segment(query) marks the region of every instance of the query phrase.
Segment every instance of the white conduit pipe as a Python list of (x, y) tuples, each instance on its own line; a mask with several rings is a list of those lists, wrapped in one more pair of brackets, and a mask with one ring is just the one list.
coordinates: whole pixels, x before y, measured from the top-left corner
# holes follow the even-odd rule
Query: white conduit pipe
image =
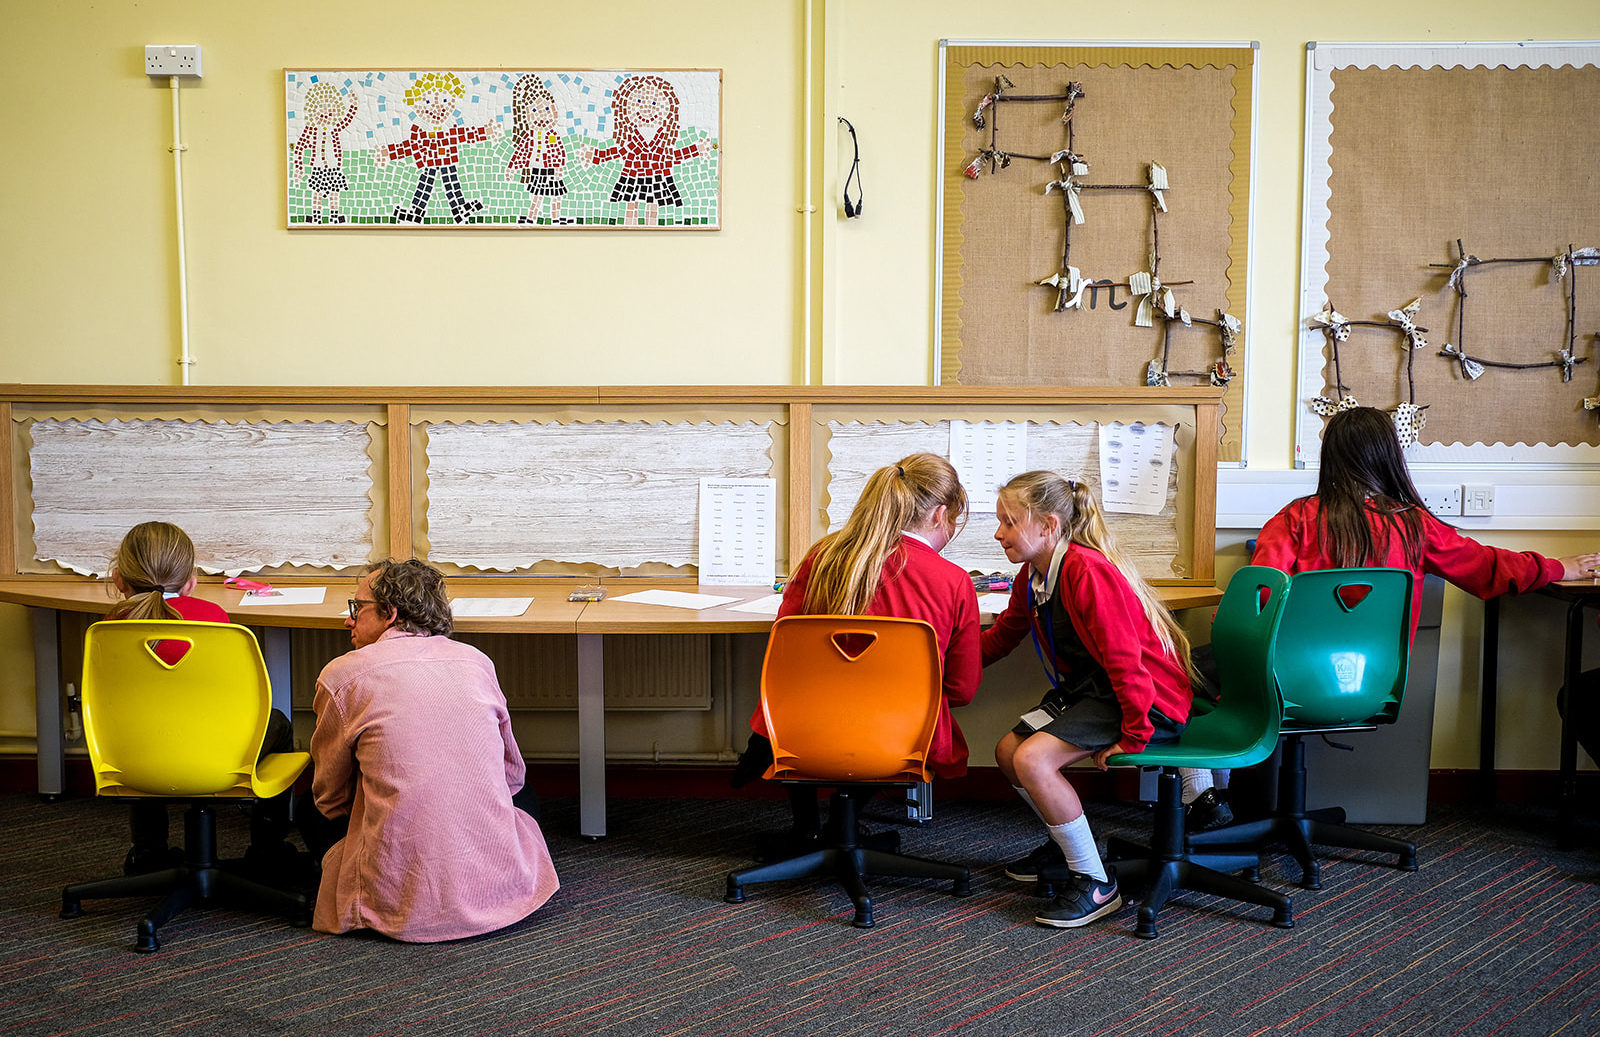
[(803, 362), (802, 385), (812, 385), (813, 293), (813, 252), (816, 208), (813, 201), (814, 130), (814, 73), (813, 66), (814, 0), (804, 0), (803, 88), (803, 192), (802, 205), (797, 211), (802, 214), (802, 295), (800, 328)]
[(173, 141), (171, 149), (174, 161), (174, 177), (176, 200), (176, 216), (178, 279), (180, 302), (180, 335), (181, 353), (178, 362), (181, 373), (181, 385), (190, 385), (190, 368), (194, 362), (190, 354), (187, 295), (186, 258), (182, 167), (182, 154), (185, 149), (181, 137), (180, 92), (180, 76), (169, 76), (172, 102)]

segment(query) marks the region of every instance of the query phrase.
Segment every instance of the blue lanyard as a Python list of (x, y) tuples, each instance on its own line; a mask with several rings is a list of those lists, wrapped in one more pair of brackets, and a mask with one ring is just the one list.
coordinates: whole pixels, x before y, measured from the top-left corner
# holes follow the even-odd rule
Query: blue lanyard
[[(1053, 640), (1048, 601), (1042, 613), (1035, 605), (1031, 574), (1027, 582), (1027, 597), (1030, 615), (1030, 635), (1037, 654), (1054, 689), (1059, 690), (1062, 684), (1060, 674), (1054, 663)], [(1049, 645), (1048, 653), (1040, 641), (1039, 630), (1042, 625), (1045, 638)]]

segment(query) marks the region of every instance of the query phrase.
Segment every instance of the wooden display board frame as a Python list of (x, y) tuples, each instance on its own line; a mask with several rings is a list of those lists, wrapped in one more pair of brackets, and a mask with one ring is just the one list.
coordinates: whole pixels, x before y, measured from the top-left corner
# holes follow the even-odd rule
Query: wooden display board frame
[[(81, 414), (202, 419), (223, 415), (234, 421), (242, 414), (280, 420), (321, 410), (370, 413), (382, 432), (382, 463), (372, 465), (374, 510), (384, 516), (375, 554), (410, 558), (424, 541), (418, 529), (420, 472), (425, 462), (416, 448), (415, 428), (430, 414), (476, 414), (497, 410), (565, 412), (586, 407), (618, 412), (680, 409), (716, 415), (756, 407), (777, 411), (789, 440), (786, 451), (774, 454), (774, 474), (782, 483), (779, 499), (787, 502), (778, 516), (780, 566), (787, 572), (805, 553), (817, 533), (827, 481), (825, 450), (819, 443), (829, 417), (933, 421), (952, 415), (1007, 420), (1007, 414), (1034, 416), (1044, 412), (1059, 421), (1136, 420), (1154, 414), (1177, 425), (1178, 506), (1172, 517), (1182, 552), (1183, 576), (1152, 578), (1152, 584), (1212, 587), (1214, 579), (1217, 447), (1222, 390), (1213, 387), (1119, 388), (1041, 386), (960, 388), (834, 387), (253, 387), (33, 386), (0, 384), (0, 469), (0, 580), (40, 578), (30, 567), (28, 455), (20, 446), (22, 428), (32, 420)], [(326, 582), (329, 570), (299, 570), (273, 576), (279, 583)], [(802, 448), (796, 448), (795, 430), (805, 430)]]

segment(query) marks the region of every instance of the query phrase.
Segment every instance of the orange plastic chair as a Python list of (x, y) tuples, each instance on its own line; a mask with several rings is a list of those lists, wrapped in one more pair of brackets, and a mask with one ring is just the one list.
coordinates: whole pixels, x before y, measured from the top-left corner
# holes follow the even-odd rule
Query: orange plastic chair
[(950, 879), (958, 897), (970, 893), (970, 873), (965, 867), (856, 845), (858, 806), (880, 787), (909, 787), (931, 779), (926, 760), (942, 697), (942, 663), (933, 629), (924, 621), (889, 617), (837, 616), (789, 616), (778, 619), (772, 630), (762, 672), (761, 701), (775, 758), (764, 777), (785, 782), (835, 787), (822, 847), (802, 856), (729, 873), (725, 901), (743, 903), (746, 884), (832, 873), (845, 888), (855, 905), (854, 927), (869, 928), (874, 924), (872, 903), (863, 881), (867, 875)]
[[(175, 868), (72, 885), (63, 888), (62, 918), (81, 916), (81, 899), (166, 893), (164, 900), (138, 925), (135, 950), (158, 950), (157, 928), (190, 904), (224, 898), (260, 905), (308, 925), (310, 905), (306, 897), (242, 877), (216, 858), (216, 803), (270, 798), (289, 790), (311, 761), (308, 753), (273, 753), (257, 761), (271, 710), (271, 691), (265, 665), (253, 634), (242, 626), (204, 622), (119, 620), (95, 623), (86, 631), (82, 699), (85, 736), (99, 796), (172, 800), (186, 804), (184, 864)], [(179, 656), (172, 645), (187, 645)]]

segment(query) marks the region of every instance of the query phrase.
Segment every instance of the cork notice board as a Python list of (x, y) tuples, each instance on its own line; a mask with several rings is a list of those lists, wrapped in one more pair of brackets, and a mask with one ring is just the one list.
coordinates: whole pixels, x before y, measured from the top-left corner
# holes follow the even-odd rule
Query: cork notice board
[[(1067, 46), (944, 41), (941, 90), (943, 138), (940, 202), (938, 366), (942, 385), (1152, 385), (1152, 361), (1171, 386), (1226, 382), (1219, 460), (1242, 460), (1244, 342), (1248, 334), (1246, 282), (1255, 50), (1250, 46)], [(1174, 308), (1191, 318), (1135, 323), (1142, 295), (1134, 292), (1134, 275), (1151, 272), (1171, 291)], [(1049, 158), (1068, 147), (1088, 168), (1071, 177), (1082, 222), (1075, 222), (1061, 184), (1070, 166)], [(1074, 294), (1040, 283), (1071, 266), (1086, 286), (1070, 308), (1060, 305)], [(1152, 205), (1153, 162), (1164, 172), (1163, 212)], [(1070, 130), (1063, 118), (1071, 83), (1083, 92), (1072, 100)], [(1224, 334), (1224, 315), (1243, 326)], [(982, 104), (985, 126), (973, 119)], [(997, 91), (1005, 101), (985, 103)]]
[[(1336, 382), (1361, 404), (1390, 409), (1409, 402), (1424, 408), (1425, 422), (1409, 455), (1420, 461), (1600, 463), (1600, 412), (1583, 405), (1600, 394), (1600, 265), (1583, 250), (1600, 248), (1600, 211), (1593, 203), (1600, 180), (1600, 47), (1590, 44), (1318, 45), (1311, 46), (1297, 459), (1315, 461), (1324, 420), (1311, 401), (1337, 399)], [(1353, 325), (1335, 352), (1318, 314), (1329, 305)], [(1422, 345), (1405, 335), (1389, 313), (1413, 302)]]

